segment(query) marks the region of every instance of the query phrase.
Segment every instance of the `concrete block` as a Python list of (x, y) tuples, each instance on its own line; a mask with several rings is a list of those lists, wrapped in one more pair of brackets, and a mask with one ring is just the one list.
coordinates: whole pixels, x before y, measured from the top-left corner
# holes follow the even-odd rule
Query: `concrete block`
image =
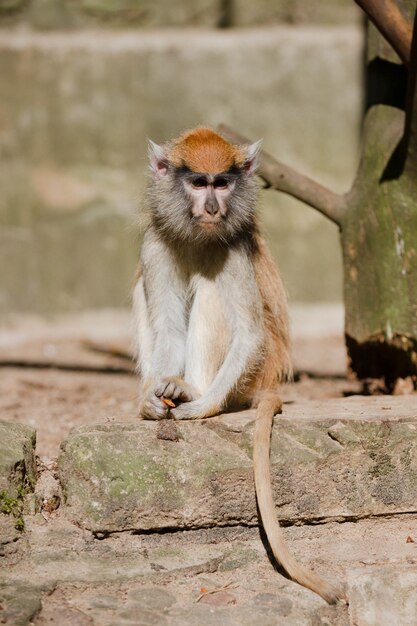
[(42, 606), (41, 601), (41, 593), (37, 590), (33, 589), (29, 584), (25, 585), (20, 583), (8, 584), (0, 584), (0, 602), (2, 618), (2, 623), (11, 624), (15, 626), (29, 626), (33, 621), (41, 610)]
[[(253, 431), (253, 420), (242, 426), (242, 413), (240, 421), (234, 425), (232, 418), (179, 424), (180, 441), (163, 441), (157, 437), (158, 423), (142, 422), (84, 427), (74, 431), (64, 443), (59, 461), (60, 475), (69, 519), (96, 532), (174, 528), (195, 528), (239, 524), (252, 525), (257, 523), (251, 456)], [(295, 522), (339, 518), (356, 519), (369, 516), (417, 511), (417, 458), (415, 452), (417, 437), (416, 422), (386, 422), (356, 419), (300, 419), (276, 418), (271, 445), (271, 457), (274, 497), (279, 519)]]
[[(263, 136), (265, 148), (277, 157), (341, 192), (348, 188), (356, 167), (361, 100), (361, 30), (355, 27), (307, 28), (277, 28), (243, 31), (86, 32), (69, 34), (31, 34), (23, 31), (0, 32), (0, 224), (0, 311), (20, 310), (49, 311), (127, 305), (137, 257), (137, 239), (133, 223), (138, 221), (146, 179), (146, 140), (164, 141), (197, 124), (228, 123), (255, 140)], [(281, 194), (271, 191), (262, 193), (263, 221), (274, 253), (280, 264), (292, 300), (341, 299), (341, 265), (337, 229), (322, 217)]]
[(417, 607), (416, 587), (417, 583), (417, 567), (403, 564), (397, 565), (391, 564), (386, 566), (369, 567), (354, 569), (349, 572), (348, 579), (351, 624), (358, 626), (391, 626), (396, 623), (402, 626), (412, 626), (416, 623)]
[(5, 491), (10, 498), (15, 498), (21, 494), (21, 489), (33, 486), (36, 479), (35, 448), (36, 436), (33, 429), (21, 424), (0, 421), (0, 491)]
[(323, 0), (319, 1), (293, 0), (262, 0), (255, 2), (248, 0), (235, 0), (233, 4), (233, 24), (240, 26), (269, 25), (274, 23), (309, 24), (323, 25), (328, 24), (347, 24), (358, 23), (362, 15), (360, 10), (351, 0)]
[(0, 5), (0, 19), (5, 16), (7, 16), (22, 9), (25, 4), (25, 0), (1, 0)]
[(210, 0), (182, 0), (173, 3), (169, 0), (160, 0), (156, 1), (148, 0), (75, 0), (73, 7), (81, 13), (112, 23), (121, 24), (126, 26), (133, 25), (152, 27), (181, 26), (205, 26), (214, 27), (218, 25), (221, 9), (221, 3)]
[(28, 3), (24, 0), (0, 0), (0, 25), (15, 24), (24, 24), (38, 30), (82, 29), (90, 26), (102, 26), (114, 28), (130, 28), (134, 27), (149, 28), (192, 26), (217, 27), (251, 26), (278, 24), (349, 24), (358, 23), (362, 12), (349, 0), (260, 0), (253, 2), (246, 0), (221, 1), (215, 0), (157, 0), (153, 2), (149, 0), (32, 0)]
[(64, 441), (59, 461), (60, 478), (69, 517), (93, 531), (112, 531), (131, 529), (192, 528), (229, 524), (243, 518), (256, 521), (256, 507), (251, 491), (235, 489), (235, 485), (243, 485), (251, 480), (251, 463), (245, 452), (236, 446), (231, 446), (215, 433), (210, 431), (201, 424), (186, 424), (180, 427), (180, 441), (164, 441), (156, 437), (156, 423), (139, 422), (135, 424), (120, 424), (113, 426), (86, 427), (78, 429)]

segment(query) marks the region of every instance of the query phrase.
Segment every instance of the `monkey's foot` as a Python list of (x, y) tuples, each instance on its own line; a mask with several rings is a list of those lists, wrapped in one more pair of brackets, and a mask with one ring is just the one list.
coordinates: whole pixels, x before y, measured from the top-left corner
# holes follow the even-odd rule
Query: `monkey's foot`
[(194, 401), (190, 402), (180, 405), (174, 409), (171, 410), (171, 415), (176, 419), (180, 420), (193, 419), (197, 419), (201, 418), (210, 417), (219, 414), (220, 408), (216, 406), (208, 406), (199, 400)]

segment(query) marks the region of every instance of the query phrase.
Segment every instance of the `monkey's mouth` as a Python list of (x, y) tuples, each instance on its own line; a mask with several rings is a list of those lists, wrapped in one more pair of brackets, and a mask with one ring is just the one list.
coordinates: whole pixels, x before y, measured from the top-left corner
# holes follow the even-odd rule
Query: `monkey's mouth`
[(201, 229), (205, 232), (209, 234), (213, 234), (217, 232), (220, 226), (220, 220), (200, 220), (199, 225)]
[(222, 221), (220, 216), (216, 216), (214, 217), (203, 217), (199, 219), (199, 224), (205, 228), (207, 228), (216, 227)]
[(201, 235), (206, 237), (209, 239), (217, 238), (223, 232), (224, 228), (224, 218), (220, 214), (214, 215), (208, 215), (204, 214), (195, 218), (194, 225), (195, 223), (195, 228), (199, 231)]

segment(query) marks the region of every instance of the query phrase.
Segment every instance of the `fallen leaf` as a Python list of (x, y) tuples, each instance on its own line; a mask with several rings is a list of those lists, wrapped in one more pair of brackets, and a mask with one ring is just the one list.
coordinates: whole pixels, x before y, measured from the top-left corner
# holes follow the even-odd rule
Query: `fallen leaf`
[[(232, 581), (221, 587), (210, 590), (204, 588), (205, 590), (206, 591), (202, 592), (196, 600), (196, 604), (197, 603), (203, 600), (203, 598), (208, 597), (212, 595), (216, 595), (221, 594), (226, 590), (232, 588), (236, 588), (239, 584)], [(231, 595), (233, 594), (228, 594), (232, 597), (235, 597)]]

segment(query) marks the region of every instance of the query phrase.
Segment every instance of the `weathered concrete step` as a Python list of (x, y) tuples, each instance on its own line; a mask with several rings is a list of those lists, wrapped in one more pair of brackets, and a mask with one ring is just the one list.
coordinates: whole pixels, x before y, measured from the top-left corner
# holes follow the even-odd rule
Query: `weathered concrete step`
[[(229, 528), (144, 535), (124, 533), (98, 540), (59, 515), (46, 522), (40, 515), (27, 518), (27, 533), (30, 549), (20, 561), (14, 558), (12, 565), (0, 569), (0, 601), (11, 623), (30, 623), (30, 614), (39, 611), (42, 596), (42, 610), (36, 625), (77, 623), (104, 626), (127, 624), (176, 626), (208, 624), (230, 626), (261, 624), (273, 626), (282, 623), (288, 626), (386, 626), (415, 626), (415, 578), (417, 574), (416, 549), (416, 516), (400, 516), (388, 519), (370, 519), (352, 522), (290, 527), (285, 529), (287, 540), (297, 558), (325, 576), (347, 582), (349, 606), (328, 607), (321, 598), (278, 574), (270, 563), (257, 528)], [(225, 586), (224, 592), (209, 595), (197, 602), (203, 591), (219, 589)]]
[(23, 25), (42, 30), (61, 30), (79, 28), (94, 25), (112, 25), (118, 27), (124, 26), (130, 29), (134, 26), (160, 28), (184, 26), (215, 27), (222, 26), (252, 26), (256, 24), (268, 25), (272, 23), (309, 24), (313, 23), (326, 24), (357, 22), (361, 16), (357, 7), (348, 0), (311, 0), (308, 4), (303, 0), (264, 0), (260, 3), (254, 3), (247, 0), (235, 0), (232, 10), (225, 9), (225, 5), (214, 0), (176, 0), (175, 4), (167, 0), (161, 0), (157, 2), (130, 0), (113, 3), (103, 0), (78, 0), (70, 2), (52, 2), (51, 4), (35, 1), (28, 4), (25, 0), (10, 0), (0, 3), (0, 23), (7, 28), (11, 25)]
[(23, 487), (29, 487), (34, 485), (36, 475), (35, 454), (36, 435), (35, 430), (27, 426), (21, 424), (8, 422), (0, 420), (0, 492), (7, 492), (10, 498), (15, 498)]
[[(231, 123), (254, 139), (264, 137), (267, 150), (341, 192), (349, 188), (356, 168), (360, 122), (362, 115), (362, 27), (351, 25), (341, 27), (201, 30), (189, 29), (148, 32), (115, 30), (36, 33), (10, 29), (0, 30), (0, 189), (0, 216), (2, 228), (0, 255), (0, 311), (45, 311), (126, 306), (137, 261), (137, 240), (130, 227), (137, 214), (145, 183), (147, 138), (162, 142), (197, 124)], [(263, 201), (265, 229), (279, 254), (293, 300), (333, 300), (339, 297), (341, 280), (340, 247), (335, 227), (287, 196), (265, 192)], [(16, 284), (31, 284), (31, 289), (16, 289)]]
[(19, 538), (24, 525), (22, 516), (24, 509), (24, 495), (33, 490), (36, 478), (35, 448), (36, 436), (35, 431), (31, 428), (21, 424), (0, 421), (0, 559), (4, 556), (10, 546), (14, 544)]
[(398, 566), (386, 565), (377, 567), (359, 568), (349, 571), (348, 586), (351, 606), (350, 610), (351, 618), (351, 624), (357, 626), (392, 626), (396, 624), (403, 626), (414, 626), (417, 622), (417, 565), (406, 565)]
[[(258, 523), (254, 491), (251, 455), (253, 428), (253, 412), (242, 413), (199, 422), (177, 424), (179, 441), (160, 440), (157, 435), (159, 427), (157, 423), (140, 421), (78, 428), (63, 443), (59, 463), (60, 480), (65, 494), (67, 516), (78, 524), (95, 532), (176, 528), (195, 528), (239, 524), (253, 525)], [(353, 418), (346, 417), (345, 400), (321, 403), (323, 418), (319, 419), (320, 405), (316, 402), (314, 419), (291, 416), (297, 407), (288, 408), (288, 416), (276, 418), (271, 445), (272, 476), (277, 513), (280, 519), (293, 522), (322, 520), (328, 518), (355, 518), (417, 511), (417, 418), (413, 418), (415, 398), (409, 400), (390, 398), (386, 400), (386, 410), (371, 399), (361, 398), (352, 412)], [(371, 415), (360, 420), (360, 411)]]
[(157, 438), (158, 423), (139, 421), (135, 423), (104, 425), (79, 428), (64, 441), (59, 459), (59, 473), (70, 518), (85, 527), (94, 531), (143, 530), (169, 528), (194, 528), (239, 523), (243, 520), (256, 523), (256, 512), (251, 486), (251, 461), (245, 450), (224, 439), (202, 422), (181, 424), (178, 428), (181, 437), (179, 441), (166, 441)]
[(0, 583), (0, 591), (1, 623), (10, 624), (14, 626), (25, 626), (28, 624), (32, 624), (35, 617), (40, 611), (42, 606), (41, 601), (41, 595), (39, 590), (33, 588), (28, 584), (15, 584)]

